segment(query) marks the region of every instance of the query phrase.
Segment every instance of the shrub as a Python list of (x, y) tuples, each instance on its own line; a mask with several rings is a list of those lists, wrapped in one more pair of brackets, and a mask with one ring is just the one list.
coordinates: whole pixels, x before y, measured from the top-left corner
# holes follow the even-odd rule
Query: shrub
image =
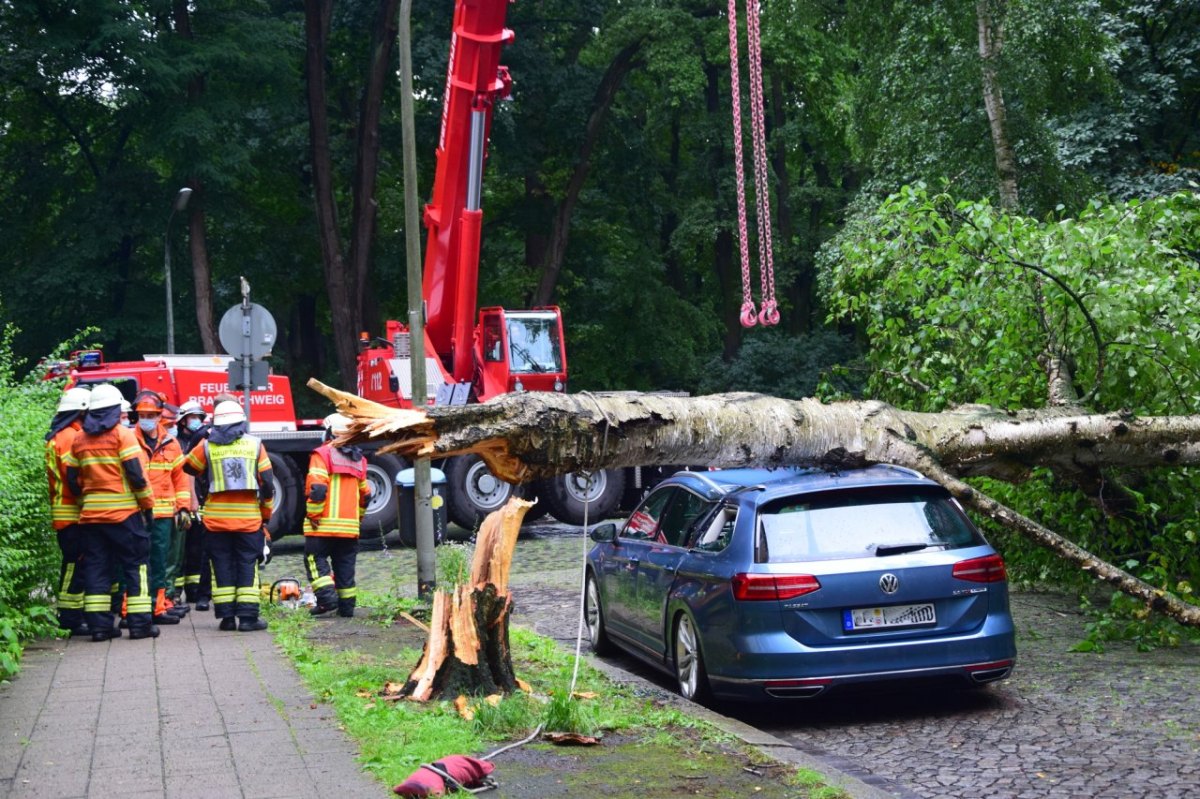
[(24, 641), (56, 630), (55, 615), (51, 609), (58, 572), (59, 552), (50, 520), (44, 465), (44, 436), (62, 389), (61, 383), (42, 380), (39, 368), (21, 378), (17, 376), (22, 364), (15, 358), (12, 345), (16, 329), (7, 325), (0, 333), (0, 679), (6, 679), (17, 672)]

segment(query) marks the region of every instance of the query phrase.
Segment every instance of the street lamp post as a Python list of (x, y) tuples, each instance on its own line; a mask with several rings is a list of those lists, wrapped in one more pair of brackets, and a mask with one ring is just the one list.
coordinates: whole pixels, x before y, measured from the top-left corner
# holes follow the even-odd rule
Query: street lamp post
[(167, 338), (167, 354), (175, 354), (174, 335), (173, 303), (170, 237), (171, 223), (176, 212), (184, 210), (192, 193), (193, 189), (185, 187), (179, 190), (174, 201), (172, 210), (167, 223), (164, 239), (164, 261), (166, 304)]

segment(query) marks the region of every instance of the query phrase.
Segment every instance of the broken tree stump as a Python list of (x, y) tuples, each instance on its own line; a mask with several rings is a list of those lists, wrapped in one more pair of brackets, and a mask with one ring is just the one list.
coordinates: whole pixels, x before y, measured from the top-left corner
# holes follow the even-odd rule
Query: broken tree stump
[(453, 591), (439, 590), (434, 594), (428, 638), (421, 658), (409, 677), (402, 693), (412, 700), (453, 699), (461, 695), (485, 696), (516, 691), (517, 685), (512, 665), (509, 637), (509, 625), (512, 600), (508, 585), (509, 573), (521, 523), (532, 502), (514, 497), (502, 508), (487, 515), (477, 535), (469, 583), (456, 586)]

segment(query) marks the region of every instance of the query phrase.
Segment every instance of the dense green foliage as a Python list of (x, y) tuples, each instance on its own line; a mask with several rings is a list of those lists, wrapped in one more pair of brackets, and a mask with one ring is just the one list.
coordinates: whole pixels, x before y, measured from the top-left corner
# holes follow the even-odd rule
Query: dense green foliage
[(14, 356), (12, 346), (15, 330), (10, 326), (0, 331), (0, 681), (17, 672), (23, 643), (34, 636), (46, 634), (56, 628), (55, 614), (50, 607), (59, 564), (59, 550), (50, 520), (45, 474), (44, 435), (61, 391), (60, 384), (44, 382), (35, 374), (20, 379), (17, 375), (21, 363)]
[[(872, 214), (855, 221), (825, 253), (827, 299), (833, 318), (858, 325), (870, 367), (866, 394), (912, 409), (939, 410), (953, 404), (980, 402), (1004, 408), (1038, 407), (1046, 403), (1045, 353), (1058, 353), (1074, 368), (1075, 395), (1092, 411), (1163, 415), (1197, 413), (1200, 398), (1200, 194), (1190, 193), (1112, 204), (1093, 201), (1076, 217), (1050, 216), (1043, 220), (1002, 213), (986, 202), (964, 202), (917, 187), (903, 189)], [(1158, 473), (1106, 475), (1114, 484), (1090, 498), (1062, 477), (1039, 472), (1019, 487), (987, 482), (985, 490), (1158, 587), (1193, 601), (1200, 582), (1200, 554), (1196, 546), (1200, 520), (1200, 473), (1184, 470)], [(1036, 548), (995, 529), (1018, 575), (1028, 581), (1080, 582), (1085, 578)], [(1163, 630), (1156, 640), (1171, 640), (1178, 633)]]

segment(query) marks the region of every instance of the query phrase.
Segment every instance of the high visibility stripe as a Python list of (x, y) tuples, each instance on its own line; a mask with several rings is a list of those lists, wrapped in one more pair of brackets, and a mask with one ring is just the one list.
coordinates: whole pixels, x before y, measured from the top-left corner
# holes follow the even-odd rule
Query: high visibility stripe
[(218, 602), (231, 601), (235, 595), (236, 589), (233, 587), (214, 587), (212, 590), (212, 594), (213, 600)]
[(184, 586), (185, 582), (184, 578), (181, 576), (175, 578), (173, 584), (175, 588), (180, 588)]
[(105, 612), (110, 610), (111, 604), (111, 597), (106, 594), (95, 595), (91, 594), (84, 594), (83, 605), (85, 612)]
[(184, 576), (184, 585), (199, 585), (201, 580), (200, 574), (188, 574)]
[(335, 583), (332, 577), (325, 575), (318, 578), (312, 581), (313, 591), (328, 587), (333, 587)]
[(75, 569), (75, 563), (68, 563), (64, 572), (58, 598), (58, 608), (65, 610), (76, 610), (84, 608), (84, 600), (85, 594), (81, 592), (77, 593), (71, 593), (68, 588), (74, 577)]
[(238, 588), (236, 594), (236, 602), (242, 604), (260, 604), (260, 594), (258, 589), (254, 588)]
[(129, 598), (127, 602), (127, 613), (150, 613), (153, 607), (153, 604), (149, 597), (144, 597), (138, 598)]
[[(117, 456), (89, 455), (79, 457), (75, 465), (82, 469), (90, 466), (103, 465), (119, 465), (123, 460), (127, 460), (130, 456), (121, 457)], [(137, 456), (135, 451), (134, 456)]]
[(348, 588), (337, 588), (337, 594), (339, 599), (344, 599), (355, 598), (357, 594), (357, 587), (350, 587)]

